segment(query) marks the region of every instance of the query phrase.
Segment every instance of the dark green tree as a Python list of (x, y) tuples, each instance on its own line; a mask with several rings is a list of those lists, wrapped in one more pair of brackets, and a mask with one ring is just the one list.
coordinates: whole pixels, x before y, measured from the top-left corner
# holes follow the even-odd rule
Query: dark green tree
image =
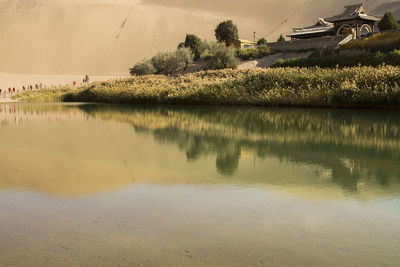
[(282, 34), (281, 34), (277, 41), (278, 42), (285, 42), (286, 40)]
[(221, 22), (217, 27), (215, 30), (215, 34), (216, 38), (219, 42), (224, 42), (227, 46), (231, 44), (231, 42), (238, 39), (239, 38), (237, 25), (234, 24), (232, 20), (226, 20), (228, 21)]
[(258, 46), (263, 46), (267, 45), (267, 40), (264, 38), (262, 38), (258, 40), (257, 43)]
[(185, 47), (190, 48), (194, 56), (194, 60), (199, 60), (202, 52), (202, 40), (197, 36), (193, 34), (187, 34), (184, 42), (179, 45)]
[(384, 16), (378, 24), (380, 31), (394, 30), (398, 30), (400, 28), (399, 25), (399, 24), (390, 11), (389, 11), (385, 13)]

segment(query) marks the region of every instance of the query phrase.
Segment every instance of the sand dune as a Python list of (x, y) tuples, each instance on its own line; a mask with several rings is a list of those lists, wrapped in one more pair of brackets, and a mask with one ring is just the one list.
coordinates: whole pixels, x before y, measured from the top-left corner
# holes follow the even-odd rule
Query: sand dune
[[(149, 57), (157, 51), (175, 49), (178, 42), (182, 40), (185, 34), (190, 32), (210, 40), (214, 39), (213, 31), (218, 22), (229, 18), (234, 20), (239, 26), (241, 38), (251, 38), (253, 31), (257, 31), (257, 37), (266, 36), (268, 40), (275, 40), (280, 33), (289, 33), (292, 27), (313, 23), (319, 17), (339, 13), (345, 4), (355, 3), (354, 1), (342, 0), (249, 0), (245, 1), (233, 0), (108, 0), (2, 0), (0, 4), (0, 34), (2, 38), (0, 45), (0, 72), (16, 73), (55, 74), (75, 74), (80, 75), (84, 73), (95, 74), (122, 75), (127, 73), (128, 68), (143, 57)], [(366, 2), (367, 9), (381, 12), (387, 7), (395, 10), (399, 6), (387, 0)], [(126, 18), (128, 18), (122, 32), (121, 26)]]

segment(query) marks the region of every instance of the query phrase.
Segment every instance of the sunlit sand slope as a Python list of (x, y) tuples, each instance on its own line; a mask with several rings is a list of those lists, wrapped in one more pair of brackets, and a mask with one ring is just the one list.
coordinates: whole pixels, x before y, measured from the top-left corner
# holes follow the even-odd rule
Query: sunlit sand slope
[[(214, 39), (213, 30), (218, 22), (225, 19), (233, 19), (239, 26), (241, 38), (251, 39), (255, 30), (258, 37), (266, 36), (268, 40), (275, 40), (280, 33), (289, 33), (292, 27), (306, 25), (315, 22), (317, 18), (339, 13), (343, 10), (343, 5), (355, 2), (342, 0), (337, 1), (295, 0), (250, 0), (246, 1), (228, 0), (213, 1), (177, 0), (52, 0), (2, 0), (0, 4), (0, 35), (3, 39), (0, 43), (0, 72), (55, 74), (124, 74), (132, 64), (144, 57), (148, 57), (160, 50), (172, 50), (184, 37), (185, 33), (193, 33), (210, 40)], [(398, 5), (388, 0), (365, 2), (367, 9), (376, 12), (382, 12), (386, 9), (398, 10)]]

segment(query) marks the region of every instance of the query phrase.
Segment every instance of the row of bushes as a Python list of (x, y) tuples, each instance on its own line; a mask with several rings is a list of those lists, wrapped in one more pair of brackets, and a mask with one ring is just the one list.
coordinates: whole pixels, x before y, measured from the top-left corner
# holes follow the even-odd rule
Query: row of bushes
[[(209, 61), (205, 66), (205, 70), (215, 70), (227, 68), (236, 68), (239, 63), (239, 59), (246, 60), (261, 58), (270, 54), (271, 52), (267, 46), (263, 46), (255, 48), (249, 48), (236, 50), (232, 47), (228, 47), (223, 43), (214, 43), (212, 44), (208, 44), (201, 54), (199, 59), (203, 61)], [(157, 54), (149, 60), (145, 59), (134, 65), (130, 70), (130, 74), (137, 76), (155, 74), (163, 74), (165, 75), (178, 73), (186, 69), (187, 66), (192, 63), (195, 56), (189, 48), (181, 46), (174, 52), (157, 53)]]
[(317, 66), (323, 68), (334, 68), (339, 67), (339, 68), (360, 66), (358, 65), (376, 67), (378, 66), (388, 64), (386, 65), (400, 66), (400, 50), (395, 50), (388, 53), (375, 52), (375, 53), (368, 52), (364, 52), (348, 54), (339, 54), (335, 53), (331, 55), (315, 56), (311, 56), (307, 58), (293, 58), (285, 60), (280, 59), (271, 65), (272, 68), (283, 67), (315, 67)]
[(193, 54), (189, 48), (184, 47), (182, 48), (178, 48), (175, 52), (171, 52), (159, 53), (154, 56), (149, 60), (145, 59), (140, 62), (136, 64), (130, 70), (131, 75), (136, 75), (161, 74), (169, 74), (186, 69), (187, 65), (193, 62)]
[[(134, 65), (130, 70), (130, 74), (138, 76), (156, 74), (165, 74), (163, 75), (175, 74), (184, 71), (189, 64), (192, 63), (195, 56), (190, 48), (182, 46), (173, 52), (158, 53), (149, 60), (145, 59)], [(228, 47), (223, 43), (215, 43), (206, 47), (202, 54), (201, 59), (208, 62), (205, 66), (206, 69), (212, 69), (212, 70), (228, 68), (235, 68), (238, 66), (239, 62), (234, 48)]]
[(127, 103), (168, 104), (203, 104), (226, 105), (298, 106), (317, 107), (387, 107), (400, 108), (400, 68), (389, 66), (375, 67), (361, 67), (338, 69), (306, 68), (289, 68), (261, 69), (205, 71), (174, 77), (155, 75), (136, 77), (92, 84), (77, 91), (66, 94), (62, 100), (66, 101)]

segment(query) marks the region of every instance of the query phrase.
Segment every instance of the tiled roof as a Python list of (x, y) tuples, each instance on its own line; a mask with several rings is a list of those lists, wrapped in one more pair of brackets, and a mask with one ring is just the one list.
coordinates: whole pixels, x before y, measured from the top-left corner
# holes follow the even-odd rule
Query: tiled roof
[(345, 11), (341, 14), (328, 18), (324, 19), (329, 22), (340, 22), (340, 21), (356, 19), (358, 18), (371, 21), (376, 21), (376, 22), (381, 20), (381, 17), (375, 16), (376, 15), (371, 15), (366, 13), (363, 7), (363, 4), (359, 4), (355, 5), (345, 6)]
[(294, 36), (304, 35), (316, 33), (322, 33), (332, 31), (334, 30), (334, 24), (326, 21), (324, 19), (320, 18), (318, 22), (315, 25), (301, 28), (294, 28), (293, 31), (295, 33), (288, 35), (289, 37)]

